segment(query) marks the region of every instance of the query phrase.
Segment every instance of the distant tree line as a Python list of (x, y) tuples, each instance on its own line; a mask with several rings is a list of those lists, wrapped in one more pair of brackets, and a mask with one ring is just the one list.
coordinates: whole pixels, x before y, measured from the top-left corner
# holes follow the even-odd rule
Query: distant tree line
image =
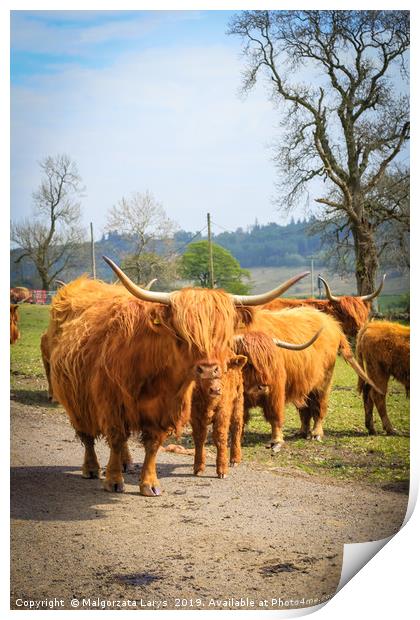
[[(319, 221), (313, 218), (309, 220), (292, 220), (289, 224), (281, 225), (274, 223), (263, 225), (256, 223), (252, 226), (214, 235), (213, 241), (230, 252), (242, 268), (263, 267), (304, 267), (308, 265), (311, 257), (315, 258), (318, 267), (331, 265), (331, 253), (335, 245), (323, 240), (321, 232), (312, 233)], [(106, 254), (123, 264), (130, 276), (140, 282), (144, 283), (154, 277), (158, 277), (161, 285), (169, 288), (172, 281), (182, 277), (182, 269), (177, 274), (173, 270), (173, 264), (167, 261), (167, 257), (178, 258), (184, 255), (191, 243), (204, 240), (203, 234), (197, 232), (178, 230), (169, 238), (153, 239), (153, 243), (140, 260), (131, 258), (136, 257), (138, 239), (135, 235), (123, 234), (116, 231), (105, 232), (95, 245), (97, 276), (108, 281), (110, 277), (109, 270), (102, 260), (102, 255)], [(11, 285), (23, 285), (35, 288), (41, 287), (42, 283), (33, 264), (28, 257), (19, 258), (24, 252), (18, 248), (11, 251)], [(90, 244), (86, 242), (81, 244), (71, 266), (64, 269), (59, 276), (63, 279), (69, 280), (83, 273), (90, 273)], [(402, 265), (393, 254), (384, 254), (382, 268), (401, 270)], [(349, 254), (346, 265), (347, 272), (351, 273), (354, 268), (354, 256)]]

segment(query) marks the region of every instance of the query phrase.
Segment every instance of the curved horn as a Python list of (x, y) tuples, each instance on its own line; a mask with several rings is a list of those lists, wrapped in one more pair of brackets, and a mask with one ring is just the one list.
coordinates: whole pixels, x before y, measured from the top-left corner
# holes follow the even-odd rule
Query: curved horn
[(291, 350), (299, 351), (304, 349), (312, 345), (316, 341), (323, 329), (322, 327), (310, 340), (305, 343), (301, 344), (294, 344), (285, 342), (278, 339), (273, 338), (273, 342), (279, 347)]
[(57, 279), (55, 279), (55, 283), (59, 285), (60, 286), (66, 286), (66, 284), (63, 280)]
[(152, 286), (157, 280), (157, 278), (155, 278), (151, 280), (144, 286), (145, 290), (150, 290)]
[(340, 298), (332, 295), (330, 288), (325, 279), (320, 276), (318, 276), (324, 285), (327, 298), (331, 301), (339, 301)]
[(367, 295), (361, 296), (360, 297), (361, 300), (366, 302), (372, 300), (378, 296), (382, 290), (386, 276), (386, 274), (384, 274), (382, 278), (382, 280), (378, 288), (375, 292), (372, 293)]
[(30, 294), (30, 295), (19, 301), (17, 301), (15, 305), (20, 305), (30, 300), (31, 298), (32, 300), (32, 294)]
[(105, 256), (103, 258), (107, 264), (111, 267), (122, 283), (128, 291), (141, 300), (169, 305), (171, 304), (170, 293), (149, 291), (136, 285), (112, 260)]
[(253, 306), (265, 304), (280, 296), (290, 288), (294, 284), (310, 273), (308, 270), (288, 280), (274, 289), (265, 293), (254, 295), (231, 295), (234, 302), (237, 305)]

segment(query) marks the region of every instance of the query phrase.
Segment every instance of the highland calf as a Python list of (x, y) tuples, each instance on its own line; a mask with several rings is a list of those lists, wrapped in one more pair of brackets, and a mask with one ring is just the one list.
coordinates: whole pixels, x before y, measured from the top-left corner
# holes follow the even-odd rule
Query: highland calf
[(410, 327), (386, 321), (374, 321), (367, 324), (360, 332), (357, 339), (356, 353), (360, 365), (364, 367), (370, 377), (380, 389), (382, 393), (375, 392), (363, 379), (359, 379), (358, 388), (362, 394), (365, 412), (365, 424), (370, 435), (376, 435), (373, 417), (373, 408), (376, 407), (381, 418), (383, 428), (388, 435), (397, 434), (387, 414), (386, 401), (386, 394), (389, 380), (392, 376), (405, 387), (407, 396), (409, 395), (410, 379)]
[(190, 421), (192, 428), (195, 447), (194, 474), (199, 475), (204, 471), (206, 458), (205, 447), (208, 425), (212, 424), (212, 434), (214, 443), (217, 449), (216, 471), (219, 478), (226, 478), (228, 471), (228, 440), (230, 435), (230, 466), (237, 466), (241, 461), (241, 442), (243, 426), (243, 385), (241, 369), (247, 360), (243, 355), (232, 356), (228, 361), (225, 368), (221, 368), (217, 363), (204, 363), (196, 365), (196, 378), (192, 396)]

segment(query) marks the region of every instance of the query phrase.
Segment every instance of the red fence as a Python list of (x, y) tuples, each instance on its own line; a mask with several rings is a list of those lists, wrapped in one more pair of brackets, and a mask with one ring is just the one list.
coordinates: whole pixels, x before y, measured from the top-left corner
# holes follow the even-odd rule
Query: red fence
[(51, 298), (55, 295), (56, 291), (38, 290), (32, 290), (32, 303), (39, 304), (47, 304), (51, 303)]

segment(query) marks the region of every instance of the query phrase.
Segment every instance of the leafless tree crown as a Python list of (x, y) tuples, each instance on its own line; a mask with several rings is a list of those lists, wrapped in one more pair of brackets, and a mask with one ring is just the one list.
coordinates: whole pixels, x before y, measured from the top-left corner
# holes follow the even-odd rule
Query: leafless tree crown
[(48, 156), (39, 164), (43, 174), (41, 182), (38, 188), (33, 194), (34, 212), (32, 218), (12, 224), (11, 233), (12, 240), (22, 249), (17, 262), (21, 261), (24, 257), (29, 257), (35, 265), (39, 274), (43, 288), (48, 289), (55, 278), (67, 268), (72, 267), (79, 245), (83, 240), (84, 234), (80, 222), (81, 215), (79, 199), (82, 193), (81, 180), (76, 164), (68, 155), (62, 154), (54, 156)]
[(401, 93), (398, 87), (407, 76), (407, 51), (409, 47), (409, 13), (405, 11), (244, 11), (232, 17), (229, 33), (242, 37), (247, 64), (243, 84), (245, 90), (252, 88), (260, 74), (269, 80), (271, 95), (281, 109), (284, 133), (276, 154), (276, 161), (282, 176), (279, 188), (281, 206), (291, 209), (314, 178), (319, 177), (325, 181), (325, 193), (316, 201), (327, 208), (327, 220), (341, 215), (353, 236), (357, 263), (356, 275), (360, 290), (370, 287), (378, 265), (377, 249), (372, 246), (372, 222), (368, 220), (372, 194), (381, 188), (384, 177), (396, 163), (409, 134), (408, 95)]
[(158, 239), (164, 239), (172, 235), (176, 228), (176, 223), (169, 219), (161, 203), (157, 201), (151, 192), (147, 191), (143, 193), (135, 192), (128, 198), (123, 197), (119, 202), (110, 209), (106, 226), (107, 232), (117, 231), (121, 234), (134, 238), (136, 242), (136, 248), (134, 254), (138, 255), (147, 250), (154, 251), (154, 242)]

